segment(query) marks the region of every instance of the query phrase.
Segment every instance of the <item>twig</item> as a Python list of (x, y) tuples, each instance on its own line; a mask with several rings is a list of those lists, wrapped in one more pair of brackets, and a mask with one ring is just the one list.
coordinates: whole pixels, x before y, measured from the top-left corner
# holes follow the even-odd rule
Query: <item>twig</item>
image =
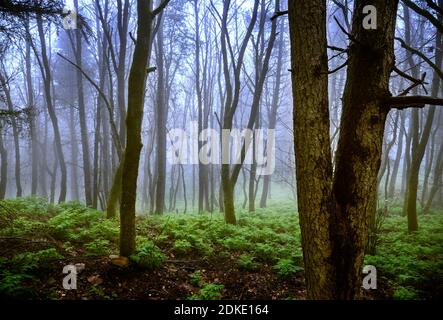
[(286, 11), (276, 11), (272, 17), (269, 19), (272, 21), (278, 17), (281, 16), (288, 14), (288, 10), (284, 10)]
[[(326, 74), (332, 74), (340, 70), (348, 65), (348, 61), (346, 61), (341, 65), (339, 66), (334, 69), (327, 72)], [(324, 74), (326, 73), (321, 73)]]

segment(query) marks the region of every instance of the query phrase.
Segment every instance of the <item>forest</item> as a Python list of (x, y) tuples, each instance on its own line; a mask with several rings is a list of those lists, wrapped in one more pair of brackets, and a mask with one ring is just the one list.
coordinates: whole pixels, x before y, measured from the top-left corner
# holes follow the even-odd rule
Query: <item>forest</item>
[(0, 0), (0, 299), (30, 300), (437, 300), (443, 297), (443, 0), (53, 0)]

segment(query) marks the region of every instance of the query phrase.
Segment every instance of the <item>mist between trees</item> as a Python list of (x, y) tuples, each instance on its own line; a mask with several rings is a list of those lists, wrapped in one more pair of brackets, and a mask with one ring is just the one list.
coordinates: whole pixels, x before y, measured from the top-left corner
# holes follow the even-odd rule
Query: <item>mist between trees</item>
[[(144, 214), (221, 212), (227, 224), (236, 224), (236, 209), (243, 207), (254, 213), (256, 207), (265, 208), (270, 198), (277, 196), (293, 204), (300, 217), (308, 297), (349, 299), (358, 296), (364, 251), (377, 215), (400, 203), (411, 232), (418, 230), (420, 223), (417, 212), (428, 214), (443, 207), (443, 174), (442, 41), (443, 19), (442, 1), (375, 0), (370, 2), (377, 11), (377, 28), (367, 30), (361, 23), (368, 13), (362, 9), (369, 1), (300, 1), (260, 0), (254, 1), (150, 0), (74, 0), (71, 8), (77, 12), (75, 29), (67, 29), (64, 2), (52, 1), (45, 6), (36, 5), (33, 1), (7, 0), (0, 5), (0, 199), (35, 195), (47, 197), (50, 202), (80, 201), (91, 207), (106, 211), (109, 218), (120, 215), (120, 254), (127, 257), (135, 251), (135, 214)], [(192, 126), (200, 135), (210, 129), (217, 134), (191, 142), (197, 150), (206, 150), (206, 161), (168, 161), (168, 144), (177, 139), (174, 133), (190, 131)], [(223, 143), (223, 130), (248, 130), (250, 139), (237, 139), (237, 161), (223, 161), (223, 152), (215, 152)], [(173, 149), (171, 157), (193, 157), (194, 151)]]

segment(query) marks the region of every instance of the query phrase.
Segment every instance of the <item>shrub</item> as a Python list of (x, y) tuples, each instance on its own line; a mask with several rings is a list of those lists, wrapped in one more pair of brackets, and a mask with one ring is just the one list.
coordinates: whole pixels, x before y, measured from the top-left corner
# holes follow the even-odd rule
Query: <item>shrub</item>
[(12, 222), (12, 229), (2, 229), (0, 233), (3, 234), (7, 234), (19, 237), (29, 237), (27, 236), (35, 237), (37, 236), (44, 237), (50, 232), (51, 228), (46, 224), (40, 221), (30, 220), (25, 217), (19, 217)]
[(166, 258), (162, 252), (153, 242), (148, 240), (144, 240), (142, 244), (139, 245), (137, 250), (135, 254), (131, 255), (130, 258), (133, 262), (142, 267), (148, 269), (152, 269), (159, 268), (163, 263)]
[(199, 293), (193, 295), (188, 298), (190, 300), (218, 300), (220, 299), (222, 295), (220, 291), (224, 289), (224, 285), (212, 284), (206, 284), (200, 289)]
[(29, 288), (24, 287), (23, 284), (24, 281), (28, 281), (34, 279), (29, 275), (20, 273), (16, 274), (5, 272), (0, 277), (0, 297), (13, 298), (18, 298), (22, 299), (35, 297), (34, 291)]
[(192, 247), (192, 244), (186, 240), (176, 240), (173, 247), (173, 251), (180, 253), (184, 253), (188, 252)]
[(42, 250), (35, 252), (27, 252), (21, 253), (16, 255), (12, 260), (13, 265), (18, 266), (20, 270), (24, 272), (28, 271), (42, 267), (42, 264), (47, 263), (53, 260), (61, 259), (64, 257), (60, 254), (59, 254), (55, 248), (51, 248), (49, 249)]
[(244, 270), (252, 271), (256, 271), (260, 269), (260, 265), (256, 262), (253, 260), (256, 259), (252, 256), (247, 254), (244, 254), (240, 256), (238, 262), (237, 262), (239, 269)]
[(281, 278), (288, 278), (298, 272), (303, 270), (303, 268), (294, 264), (292, 260), (288, 259), (279, 259), (277, 263), (274, 267), (275, 271), (276, 269), (277, 275)]
[(410, 287), (398, 287), (395, 291), (393, 295), (393, 298), (397, 300), (413, 300), (418, 298), (417, 293), (414, 288)]
[(233, 238), (228, 238), (221, 241), (221, 244), (225, 247), (230, 250), (240, 250), (242, 251), (247, 250), (249, 249), (251, 245), (245, 238), (241, 237), (231, 237)]
[(255, 255), (256, 256), (258, 260), (266, 262), (271, 262), (275, 260), (277, 256), (277, 252), (275, 247), (269, 244), (258, 243), (254, 251)]
[(94, 256), (105, 255), (110, 253), (110, 249), (109, 246), (110, 242), (108, 240), (102, 239), (97, 239), (85, 244), (86, 254), (88, 256)]
[[(89, 229), (94, 227), (94, 224), (103, 222), (105, 217), (104, 213), (84, 207), (80, 207), (76, 203), (73, 208), (68, 208), (48, 221), (48, 225), (52, 227), (57, 238), (73, 241), (83, 241), (94, 240), (96, 235), (91, 233)], [(97, 232), (102, 228), (98, 227), (94, 229)], [(63, 209), (67, 204), (60, 205)]]
[(202, 279), (202, 274), (200, 270), (198, 270), (196, 271), (190, 275), (191, 280), (191, 284), (193, 284), (195, 286), (199, 287), (203, 284)]
[(52, 228), (52, 232), (55, 238), (63, 240), (67, 240), (74, 243), (92, 242), (99, 239), (108, 241), (108, 243), (117, 241), (119, 232), (117, 221), (106, 219), (104, 213), (88, 208), (81, 206), (75, 202), (68, 204), (60, 205), (61, 207), (66, 209), (48, 221), (48, 225)]

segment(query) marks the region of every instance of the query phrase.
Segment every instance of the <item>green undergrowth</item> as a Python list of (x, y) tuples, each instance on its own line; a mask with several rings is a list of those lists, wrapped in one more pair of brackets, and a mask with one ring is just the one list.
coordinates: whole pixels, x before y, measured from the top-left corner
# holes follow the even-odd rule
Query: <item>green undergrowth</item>
[(443, 285), (443, 214), (419, 215), (419, 231), (411, 233), (407, 232), (407, 221), (405, 217), (398, 215), (392, 215), (387, 218), (380, 233), (380, 244), (377, 249), (375, 256), (366, 255), (365, 263), (373, 265), (377, 267), (378, 274), (382, 281), (388, 281), (393, 290), (392, 297), (395, 299), (405, 299), (436, 298), (437, 292), (431, 292), (432, 288)]
[[(154, 269), (162, 268), (167, 260), (194, 260), (207, 262), (215, 268), (231, 266), (241, 273), (254, 273), (273, 272), (276, 278), (285, 281), (294, 277), (303, 277), (303, 263), (298, 216), (293, 202), (273, 202), (267, 209), (258, 209), (253, 214), (243, 210), (237, 212), (238, 224), (234, 226), (225, 224), (221, 213), (189, 214), (141, 215), (136, 218), (137, 250), (130, 258), (131, 264), (150, 272)], [(44, 198), (20, 198), (0, 201), (0, 296), (7, 297), (33, 298), (37, 297), (33, 289), (40, 285), (42, 270), (54, 268), (54, 262), (74, 257), (97, 258), (118, 253), (119, 223), (117, 219), (108, 220), (103, 212), (88, 208), (76, 201), (55, 205), (49, 204)], [(442, 282), (443, 276), (443, 214), (419, 215), (420, 230), (413, 234), (407, 233), (407, 219), (394, 211), (387, 217), (380, 234), (380, 243), (374, 256), (366, 256), (365, 263), (377, 266), (379, 286), (385, 290), (384, 298), (405, 299), (433, 298), (432, 288)], [(222, 283), (206, 283), (198, 272), (189, 278), (189, 283), (200, 290), (187, 299), (217, 299), (225, 296), (225, 290)]]

